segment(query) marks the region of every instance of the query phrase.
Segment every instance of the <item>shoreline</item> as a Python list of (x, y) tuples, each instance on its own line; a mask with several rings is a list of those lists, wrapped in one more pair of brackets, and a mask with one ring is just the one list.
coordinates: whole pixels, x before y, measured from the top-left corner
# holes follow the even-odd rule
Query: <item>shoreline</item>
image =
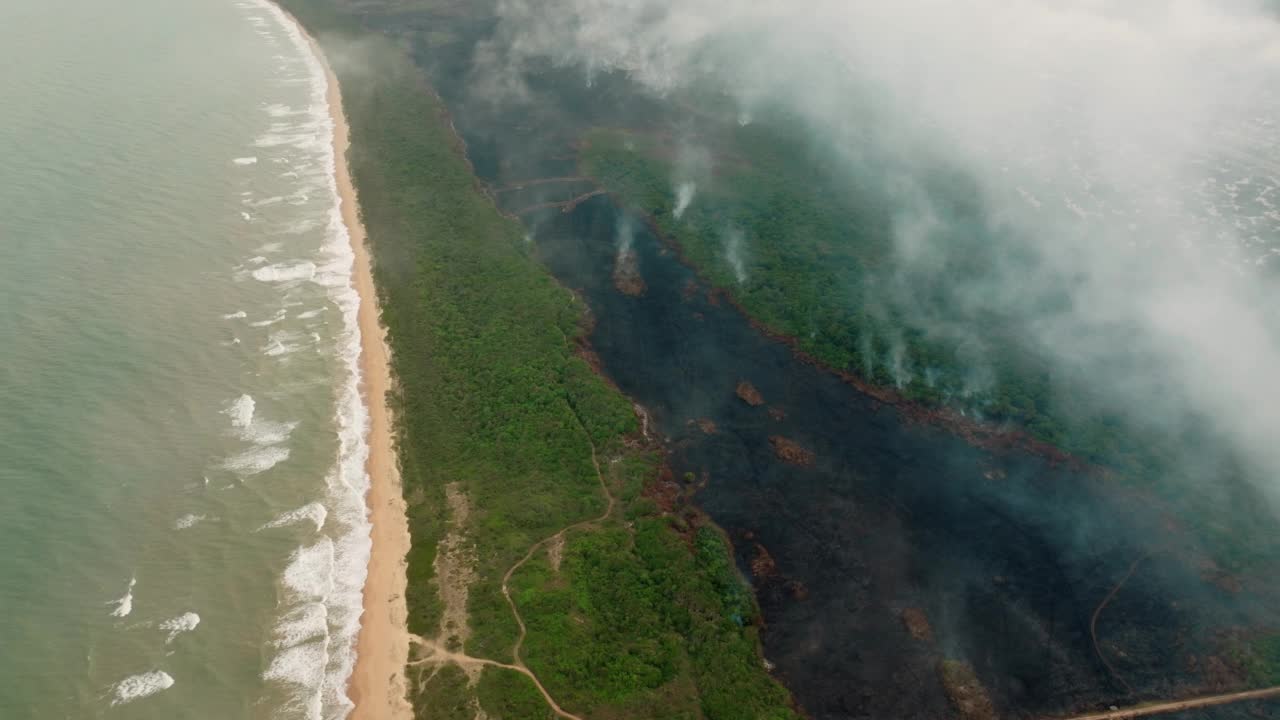
[(343, 111), (340, 84), (317, 41), (296, 18), (281, 8), (305, 36), (313, 53), (324, 69), (327, 83), (326, 99), (333, 128), (334, 170), (342, 220), (347, 229), (354, 257), (351, 281), (359, 296), (358, 323), (361, 336), (361, 394), (369, 414), (367, 471), (370, 481), (366, 502), (370, 523), (371, 548), (363, 594), (363, 611), (356, 646), (356, 658), (346, 690), (353, 707), (348, 717), (354, 720), (407, 720), (413, 716), (405, 674), (409, 653), (406, 598), (407, 564), (410, 536), (395, 450), (392, 416), (386, 398), (393, 385), (386, 332), (380, 321), (378, 300), (366, 232), (360, 219), (358, 199), (346, 158), (350, 134)]

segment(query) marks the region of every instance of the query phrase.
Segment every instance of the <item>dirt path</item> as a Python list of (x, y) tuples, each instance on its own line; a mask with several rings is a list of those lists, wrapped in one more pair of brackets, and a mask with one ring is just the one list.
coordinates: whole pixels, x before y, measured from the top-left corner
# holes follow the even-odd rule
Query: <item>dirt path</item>
[(1221, 705), (1245, 701), (1275, 698), (1280, 698), (1280, 686), (1269, 688), (1197, 698), (1179, 701), (1151, 704), (1117, 710), (1079, 715), (1066, 718), (1056, 718), (1051, 720), (1128, 720), (1168, 713)]
[(415, 635), (411, 637), (411, 642), (424, 653), (422, 657), (409, 663), (409, 667), (433, 664), (439, 667), (447, 663), (458, 664), (469, 676), (473, 669), (478, 670), (484, 667), (495, 667), (521, 673), (530, 679), (542, 695), (550, 708), (560, 717), (569, 720), (582, 720), (584, 719), (566, 711), (557, 704), (533, 672), (522, 664), (508, 664), (484, 658), (473, 657), (463, 653), (450, 651), (440, 645), (438, 641), (430, 640)]
[(565, 201), (547, 202), (529, 206), (514, 212), (514, 215), (521, 216), (533, 212), (546, 209), (559, 208), (562, 213), (570, 213), (580, 204), (593, 197), (606, 194), (607, 190), (597, 189), (582, 194), (572, 199)]
[(1114, 679), (1121, 683), (1129, 693), (1134, 693), (1133, 689), (1129, 684), (1115, 669), (1103, 653), (1099, 643), (1096, 629), (1098, 620), (1103, 611), (1135, 573), (1138, 568), (1149, 556), (1149, 554), (1140, 557), (1131, 564), (1126, 574), (1111, 590), (1094, 611), (1091, 617), (1090, 626), (1090, 632), (1095, 652)]
[[(418, 651), (418, 658), (408, 663), (408, 667), (434, 666), (433, 672), (419, 685), (427, 683), (444, 664), (457, 664), (474, 682), (483, 667), (496, 667), (521, 673), (531, 680), (555, 714), (568, 720), (584, 720), (561, 708), (521, 657), (520, 651), (527, 634), (527, 628), (509, 590), (509, 583), (514, 574), (539, 551), (549, 546), (562, 545), (566, 534), (573, 530), (600, 523), (608, 519), (614, 511), (616, 502), (601, 471), (595, 446), (588, 435), (593, 466), (602, 492), (606, 500), (606, 508), (600, 516), (572, 524), (533, 544), (522, 558), (509, 568), (503, 576), (501, 590), (519, 628), (519, 634), (512, 651), (513, 662), (507, 663), (467, 655), (463, 652), (450, 650), (449, 646), (462, 647), (467, 636), (465, 611), (466, 587), (469, 583), (470, 549), (463, 544), (462, 534), (468, 511), (466, 498), (455, 484), (446, 489), (453, 516), (449, 533), (441, 544), (444, 549), (436, 558), (445, 558), (443, 565), (437, 567), (437, 576), (441, 577), (442, 595), (446, 605), (445, 617), (442, 621), (439, 638), (430, 639), (410, 634), (410, 642)], [(444, 595), (444, 585), (464, 588), (459, 593)], [(450, 611), (451, 607), (460, 609), (461, 615)]]
[(532, 558), (535, 553), (550, 543), (561, 542), (566, 534), (570, 531), (602, 522), (612, 514), (616, 502), (608, 488), (599, 465), (593, 442), (591, 449), (592, 462), (603, 493), (607, 501), (607, 505), (603, 514), (598, 517), (582, 521), (566, 527), (531, 546), (526, 555), (510, 568), (504, 576), (502, 582), (502, 592), (520, 628), (520, 632), (513, 649), (513, 659), (515, 664), (521, 667), (525, 667), (520, 655), (520, 651), (528, 630), (509, 592), (509, 581), (516, 571)]
[(564, 177), (545, 178), (514, 182), (506, 186), (495, 188), (493, 192), (498, 193), (522, 190), (526, 188), (543, 185), (576, 182), (593, 182), (592, 178), (581, 176), (568, 176)]

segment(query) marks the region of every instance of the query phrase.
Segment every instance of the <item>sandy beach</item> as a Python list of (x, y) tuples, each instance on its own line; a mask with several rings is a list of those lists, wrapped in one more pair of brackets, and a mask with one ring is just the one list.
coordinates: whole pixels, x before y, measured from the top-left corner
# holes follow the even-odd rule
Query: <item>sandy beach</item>
[(348, 229), (355, 258), (352, 281), (361, 299), (358, 320), (362, 341), (362, 391), (370, 416), (368, 472), (372, 483), (366, 500), (370, 511), (372, 547), (364, 593), (364, 611), (357, 646), (357, 658), (347, 691), (355, 706), (350, 716), (355, 720), (406, 720), (412, 717), (404, 674), (409, 652), (405, 595), (406, 581), (406, 556), (411, 544), (393, 439), (392, 417), (385, 398), (391, 387), (390, 355), (380, 318), (366, 234), (360, 220), (357, 197), (346, 161), (349, 134), (343, 111), (339, 82), (314, 39), (308, 36), (314, 51), (325, 67), (328, 84), (328, 106), (333, 121), (337, 187), (340, 195), (343, 220)]

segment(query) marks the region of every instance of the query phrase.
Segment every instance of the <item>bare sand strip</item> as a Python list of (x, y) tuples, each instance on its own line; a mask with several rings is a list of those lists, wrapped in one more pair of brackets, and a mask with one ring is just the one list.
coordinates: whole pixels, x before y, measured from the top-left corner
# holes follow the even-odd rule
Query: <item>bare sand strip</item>
[(370, 415), (368, 471), (371, 483), (366, 500), (370, 515), (372, 545), (363, 600), (364, 609), (357, 645), (357, 658), (347, 691), (355, 706), (350, 716), (354, 720), (409, 720), (414, 716), (408, 699), (405, 672), (410, 650), (405, 595), (410, 538), (393, 439), (392, 418), (386, 395), (393, 385), (385, 330), (380, 324), (378, 302), (365, 230), (361, 222), (357, 197), (346, 160), (349, 138), (338, 81), (317, 42), (307, 35), (313, 51), (324, 66), (327, 78), (327, 100), (334, 127), (335, 172), (343, 220), (348, 230), (354, 255), (352, 282), (360, 297), (358, 320), (362, 341), (362, 392)]
[(1280, 697), (1280, 686), (1275, 687), (1169, 702), (1155, 703), (1123, 709), (1078, 715), (1064, 720), (1134, 720), (1138, 718), (1247, 701), (1270, 699)]

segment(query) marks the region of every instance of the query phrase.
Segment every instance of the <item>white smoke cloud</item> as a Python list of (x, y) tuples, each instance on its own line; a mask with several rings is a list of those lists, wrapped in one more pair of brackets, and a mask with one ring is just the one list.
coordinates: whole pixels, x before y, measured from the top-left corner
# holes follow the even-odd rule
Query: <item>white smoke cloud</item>
[(746, 264), (744, 256), (745, 252), (745, 238), (740, 230), (734, 228), (727, 231), (724, 238), (724, 249), (725, 259), (733, 271), (736, 281), (740, 285), (746, 282), (747, 278)]
[(685, 211), (691, 203), (696, 193), (697, 185), (692, 182), (681, 182), (676, 189), (676, 204), (673, 210), (673, 215), (677, 220), (680, 219)]
[[(955, 307), (970, 318), (996, 312), (1065, 375), (1100, 384), (1113, 404), (1157, 430), (1205, 419), (1256, 469), (1274, 480), (1280, 469), (1280, 290), (1280, 27), (1275, 9), (1256, 0), (813, 0), (801, 4), (783, 0), (501, 0), (498, 38), (512, 69), (534, 60), (581, 68), (587, 77), (620, 70), (658, 96), (705, 86), (731, 94), (742, 118), (759, 118), (761, 110), (780, 106), (801, 118), (823, 152), (863, 167), (870, 152), (883, 162), (883, 185), (893, 196), (896, 292), (909, 294), (919, 283), (942, 279), (959, 232), (925, 170), (944, 166), (973, 185), (991, 247), (985, 272), (952, 290)], [(925, 328), (941, 321), (927, 316), (916, 319)]]

